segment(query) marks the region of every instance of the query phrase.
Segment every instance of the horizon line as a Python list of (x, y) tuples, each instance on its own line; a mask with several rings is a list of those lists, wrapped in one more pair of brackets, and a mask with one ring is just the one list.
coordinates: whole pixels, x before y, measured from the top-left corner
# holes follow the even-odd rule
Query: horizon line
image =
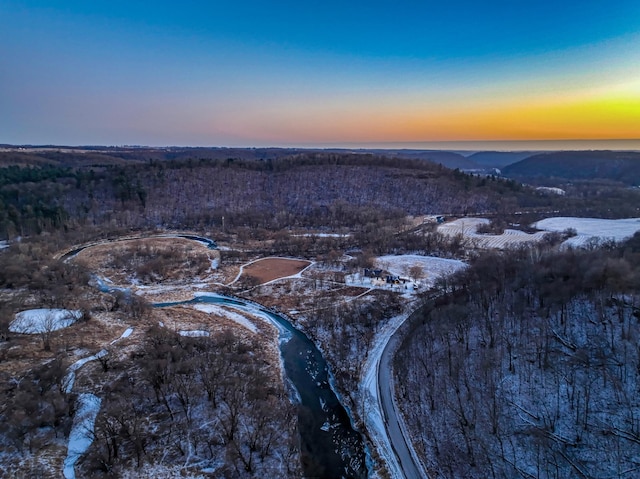
[(40, 144), (14, 144), (6, 143), (0, 144), (0, 149), (15, 148), (26, 148), (30, 149), (45, 148), (70, 148), (74, 149), (83, 148), (128, 148), (133, 149), (156, 148), (185, 148), (240, 149), (310, 149), (333, 150), (337, 149), (354, 150), (426, 150), (455, 151), (486, 151), (489, 146), (489, 150), (502, 151), (589, 151), (600, 150), (623, 151), (633, 151), (640, 150), (640, 138), (636, 139), (554, 139), (532, 140), (449, 140), (427, 141), (376, 141), (351, 142), (289, 143), (254, 145), (249, 144), (225, 145), (198, 144), (194, 145), (167, 144), (163, 145), (141, 144), (91, 144), (87, 143), (65, 144), (44, 143)]

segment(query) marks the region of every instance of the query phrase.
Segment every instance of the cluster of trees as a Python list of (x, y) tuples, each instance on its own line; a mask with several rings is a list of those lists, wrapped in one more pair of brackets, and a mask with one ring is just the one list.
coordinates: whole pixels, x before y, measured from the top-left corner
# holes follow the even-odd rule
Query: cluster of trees
[(185, 470), (215, 469), (216, 477), (273, 477), (284, 473), (288, 477), (299, 477), (299, 454), (296, 442), (296, 413), (280, 381), (273, 379), (273, 368), (266, 359), (265, 352), (258, 342), (241, 338), (229, 332), (217, 333), (210, 337), (195, 338), (183, 337), (167, 329), (155, 327), (148, 332), (144, 349), (135, 353), (136, 371), (119, 368), (124, 365), (112, 364), (110, 373), (118, 378), (109, 382), (95, 428), (95, 441), (84, 461), (87, 476), (96, 477), (121, 474), (125, 470), (154, 466), (171, 466), (180, 462)]
[[(149, 313), (150, 305), (144, 298), (118, 290), (107, 293), (98, 292), (95, 287), (90, 285), (91, 272), (78, 261), (61, 261), (53, 256), (61, 250), (60, 237), (52, 236), (30, 239), (15, 243), (0, 254), (0, 287), (5, 292), (0, 297), (0, 340), (5, 341), (16, 335), (9, 332), (9, 327), (17, 312), (27, 309), (38, 308), (58, 308), (74, 310), (80, 310), (82, 314), (81, 320), (89, 320), (94, 311), (118, 311), (133, 319), (141, 319)], [(39, 335), (44, 349), (50, 351), (53, 347), (52, 341), (56, 336), (64, 337), (64, 332), (55, 330), (56, 321), (53, 316), (43, 321), (44, 329)], [(206, 261), (203, 267), (207, 267)]]
[(13, 245), (0, 254), (0, 287), (6, 292), (0, 298), (0, 338), (6, 339), (10, 336), (8, 330), (9, 325), (17, 311), (25, 309), (24, 304), (27, 299), (33, 307), (81, 309), (88, 318), (91, 307), (90, 300), (89, 274), (86, 269), (77, 264), (62, 262), (53, 258), (53, 250), (55, 246), (44, 241), (24, 241)]
[(399, 401), (420, 456), (433, 477), (505, 478), (510, 477), (623, 477), (638, 468), (637, 457), (640, 452), (640, 401), (636, 395), (640, 384), (640, 351), (637, 346), (640, 335), (638, 292), (640, 288), (640, 274), (635, 266), (640, 260), (640, 234), (623, 246), (591, 251), (544, 252), (529, 250), (507, 255), (495, 253), (481, 256), (472, 266), (440, 284), (444, 295), (430, 302), (412, 318), (412, 328), (395, 360)]
[(8, 239), (16, 236), (37, 235), (44, 231), (62, 228), (68, 219), (68, 214), (59, 202), (59, 198), (64, 196), (74, 183), (74, 175), (68, 168), (56, 167), (23, 168), (16, 166), (10, 166), (5, 168), (0, 168), (0, 239)]
[(118, 254), (111, 254), (105, 255), (101, 266), (113, 271), (117, 277), (134, 278), (144, 284), (151, 284), (162, 281), (178, 281), (187, 278), (191, 279), (205, 273), (209, 268), (211, 263), (205, 251), (196, 251), (189, 241), (167, 239), (166, 240), (152, 241), (133, 240), (109, 246), (111, 248), (118, 248)]
[(336, 301), (332, 294), (326, 294), (314, 299), (313, 309), (304, 315), (309, 318), (300, 324), (301, 328), (322, 348), (325, 358), (330, 365), (338, 388), (348, 408), (362, 416), (367, 412), (357, 410), (358, 401), (356, 395), (359, 388), (358, 382), (361, 376), (361, 369), (377, 332), (393, 316), (399, 314), (402, 308), (398, 295), (387, 291), (371, 292), (367, 297), (351, 301)]
[[(67, 437), (71, 428), (75, 398), (64, 392), (63, 383), (65, 371), (63, 358), (57, 355), (53, 360), (33, 369), (22, 377), (13, 377), (7, 372), (0, 373), (0, 394), (2, 398), (0, 405), (0, 448), (3, 452), (3, 474), (15, 476), (19, 476), (24, 472), (19, 461), (9, 461), (9, 457), (28, 457), (63, 438)], [(40, 474), (46, 475), (46, 470), (42, 470), (42, 465), (34, 464), (30, 473), (36, 476)]]

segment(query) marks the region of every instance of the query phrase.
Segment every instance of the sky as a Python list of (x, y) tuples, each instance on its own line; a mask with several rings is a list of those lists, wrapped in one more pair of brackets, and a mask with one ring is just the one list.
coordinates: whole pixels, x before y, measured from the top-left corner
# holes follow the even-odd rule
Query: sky
[(0, 0), (0, 144), (201, 146), (391, 146), (547, 140), (559, 145), (564, 140), (640, 140), (640, 2), (636, 0), (546, 0), (350, 1), (217, 1), (145, 2), (113, 0), (26, 1)]

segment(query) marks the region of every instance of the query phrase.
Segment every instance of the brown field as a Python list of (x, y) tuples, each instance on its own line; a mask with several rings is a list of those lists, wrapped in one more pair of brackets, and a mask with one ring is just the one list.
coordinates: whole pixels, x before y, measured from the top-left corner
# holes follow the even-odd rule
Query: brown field
[(311, 263), (305, 260), (298, 260), (282, 258), (266, 258), (255, 262), (247, 266), (243, 270), (242, 277), (254, 277), (262, 284), (280, 278), (295, 275)]

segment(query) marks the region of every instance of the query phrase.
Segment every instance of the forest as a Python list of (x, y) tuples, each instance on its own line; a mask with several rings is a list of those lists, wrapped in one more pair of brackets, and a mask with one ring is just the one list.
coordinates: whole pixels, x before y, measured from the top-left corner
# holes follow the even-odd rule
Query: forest
[[(422, 222), (430, 215), (487, 217), (486, 233), (500, 233), (506, 228), (529, 230), (532, 222), (550, 216), (572, 215), (611, 218), (640, 216), (640, 191), (611, 180), (595, 179), (552, 183), (567, 193), (559, 196), (507, 178), (466, 173), (421, 159), (389, 158), (374, 154), (254, 151), (231, 158), (198, 150), (201, 158), (170, 151), (156, 154), (106, 152), (4, 156), (0, 174), (0, 281), (0, 444), (11, 475), (31, 468), (38, 477), (59, 477), (37, 463), (38, 454), (61, 457), (60, 445), (70, 434), (80, 394), (65, 390), (66, 373), (77, 355), (96, 353), (126, 326), (136, 330), (136, 344), (94, 359), (80, 383), (82, 388), (101, 391), (102, 405), (96, 420), (92, 447), (77, 465), (79, 477), (133, 477), (145, 468), (159, 474), (212, 475), (216, 477), (301, 477), (305, 454), (298, 441), (298, 411), (280, 374), (275, 331), (259, 330), (263, 338), (213, 328), (206, 337), (186, 337), (160, 324), (192, 315), (203, 325), (206, 317), (176, 309), (162, 312), (141, 295), (95, 289), (95, 272), (80, 262), (60, 261), (60, 255), (77, 245), (184, 230), (209, 237), (225, 245), (222, 252), (229, 273), (209, 282), (221, 291), (290, 313), (293, 323), (318, 345), (331, 368), (334, 386), (362, 430), (367, 416), (359, 390), (364, 365), (380, 333), (393, 318), (417, 308), (401, 329), (404, 340), (395, 357), (396, 397), (418, 455), (430, 477), (560, 478), (565, 477), (632, 477), (640, 466), (640, 402), (636, 400), (640, 379), (639, 321), (640, 237), (583, 250), (560, 249), (563, 233), (550, 234), (539, 244), (507, 251), (482, 251), (438, 232), (436, 222)], [(137, 286), (148, 288), (205, 277), (212, 266), (207, 253), (175, 244), (165, 249), (133, 243), (105, 256), (103, 267)], [(360, 289), (345, 285), (345, 275), (373, 267), (378, 256), (401, 254), (461, 259), (470, 266), (409, 299), (398, 292)], [(30, 340), (8, 329), (17, 312), (30, 308), (65, 308), (81, 311), (76, 331), (66, 334), (47, 330)], [(315, 265), (302, 277), (264, 286), (248, 275), (231, 282), (243, 263), (270, 256), (307, 259)], [(381, 459), (373, 453), (380, 477), (388, 477)]]
[(473, 261), (469, 268), (441, 283), (442, 295), (428, 303), (413, 316), (412, 328), (396, 358), (397, 375), (407, 379), (399, 383), (397, 393), (420, 454), (432, 477), (506, 478), (513, 477), (630, 477), (637, 474), (640, 443), (640, 403), (637, 392), (640, 385), (640, 305), (637, 298), (640, 287), (640, 233), (622, 245), (588, 251), (521, 251), (515, 254), (484, 254)]
[(399, 216), (425, 214), (513, 216), (516, 212), (533, 221), (545, 214), (620, 217), (637, 215), (640, 204), (638, 192), (615, 183), (597, 180), (574, 182), (563, 185), (568, 193), (562, 197), (546, 195), (512, 180), (489, 176), (474, 176), (423, 160), (412, 160), (360, 154), (302, 153), (287, 157), (261, 159), (198, 159), (137, 161), (112, 165), (79, 164), (73, 161), (36, 166), (9, 165), (0, 169), (0, 238), (7, 239), (50, 231), (75, 229), (108, 231), (157, 228), (247, 228), (274, 231), (295, 227), (344, 228), (362, 232)]

